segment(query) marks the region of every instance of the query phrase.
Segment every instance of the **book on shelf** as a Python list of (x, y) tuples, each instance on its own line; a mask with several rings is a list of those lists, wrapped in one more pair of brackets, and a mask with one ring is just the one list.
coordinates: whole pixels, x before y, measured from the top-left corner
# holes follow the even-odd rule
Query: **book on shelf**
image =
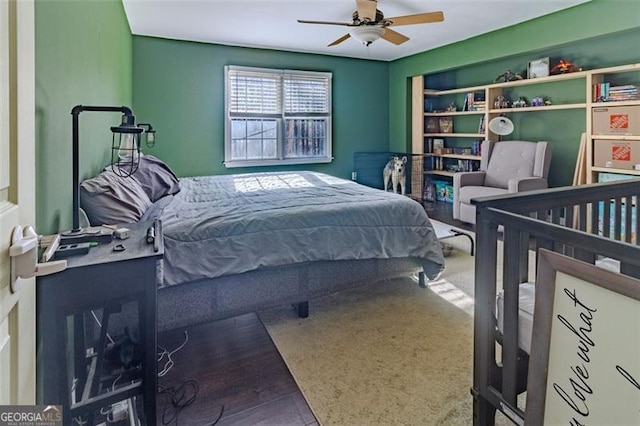
[(626, 85), (612, 86), (609, 82), (606, 82), (593, 85), (593, 100), (596, 102), (602, 102), (621, 101), (636, 100), (640, 99), (640, 87), (635, 85)]
[(424, 140), (424, 144), (423, 153), (428, 154), (434, 153), (433, 152), (433, 139), (429, 138), (428, 138)]
[(432, 179), (428, 178), (424, 180), (423, 197), (424, 201), (435, 201), (435, 185)]
[(435, 160), (434, 162), (435, 157), (429, 156), (424, 158), (423, 167), (423, 172), (429, 172), (435, 169)]
[(474, 101), (474, 93), (472, 92), (468, 92), (470, 93), (466, 93), (465, 98), (464, 106), (463, 107), (463, 111), (470, 111)]
[(478, 101), (474, 102), (472, 109), (472, 111), (484, 111), (486, 108), (486, 103), (483, 99), (482, 101)]
[(485, 110), (486, 106), (486, 101), (485, 103), (484, 95), (479, 93), (470, 92), (465, 95), (465, 100), (463, 108), (463, 111), (481, 111)]

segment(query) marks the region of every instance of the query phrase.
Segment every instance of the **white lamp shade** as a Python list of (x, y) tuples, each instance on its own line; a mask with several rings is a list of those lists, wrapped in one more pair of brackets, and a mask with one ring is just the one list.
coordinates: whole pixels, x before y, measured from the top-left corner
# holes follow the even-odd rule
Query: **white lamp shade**
[(384, 33), (385, 29), (379, 26), (369, 25), (365, 25), (363, 26), (355, 27), (350, 31), (350, 35), (355, 39), (367, 46), (371, 44), (374, 41), (378, 40)]
[(492, 118), (494, 119), (490, 120), (488, 126), (490, 131), (498, 135), (502, 136), (511, 134), (514, 130), (514, 126), (513, 122), (509, 119), (503, 116)]

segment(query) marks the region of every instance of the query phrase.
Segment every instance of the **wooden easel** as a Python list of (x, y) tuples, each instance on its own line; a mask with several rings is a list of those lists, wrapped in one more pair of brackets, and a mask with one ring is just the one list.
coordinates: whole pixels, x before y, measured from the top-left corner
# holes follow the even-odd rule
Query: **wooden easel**
[(586, 133), (582, 133), (579, 148), (574, 173), (573, 182), (573, 186), (586, 184)]
[[(586, 184), (586, 139), (586, 133), (582, 133), (579, 148), (574, 172), (573, 181), (573, 186), (576, 186)], [(579, 210), (578, 206), (574, 206), (574, 213), (573, 228), (578, 230), (579, 226)]]

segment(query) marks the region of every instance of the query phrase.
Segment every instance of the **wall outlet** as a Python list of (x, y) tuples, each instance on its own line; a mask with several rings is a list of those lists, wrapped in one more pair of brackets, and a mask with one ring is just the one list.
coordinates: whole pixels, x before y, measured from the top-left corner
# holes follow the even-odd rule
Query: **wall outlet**
[(351, 180), (356, 181), (357, 179), (357, 172), (353, 171), (351, 175)]

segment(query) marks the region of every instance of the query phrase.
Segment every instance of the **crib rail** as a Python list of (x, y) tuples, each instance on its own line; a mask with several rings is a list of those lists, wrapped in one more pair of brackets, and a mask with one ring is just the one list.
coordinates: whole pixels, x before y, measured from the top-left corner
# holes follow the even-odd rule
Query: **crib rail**
[[(526, 389), (528, 355), (518, 347), (518, 315), (519, 285), (524, 282), (535, 282), (530, 263), (535, 261), (535, 253), (542, 247), (591, 263), (603, 258), (620, 264), (620, 273), (640, 278), (640, 239), (637, 234), (640, 229), (640, 215), (637, 210), (640, 199), (640, 179), (621, 182), (613, 182), (527, 192), (511, 195), (475, 199), (476, 215), (475, 301), (474, 328), (474, 425), (494, 425), (496, 410), (500, 410), (516, 424), (524, 424), (525, 408), (518, 405), (518, 395)], [(503, 332), (498, 337), (496, 325), (496, 296), (501, 282), (504, 293)], [(501, 343), (499, 352), (496, 346), (496, 339)]]

